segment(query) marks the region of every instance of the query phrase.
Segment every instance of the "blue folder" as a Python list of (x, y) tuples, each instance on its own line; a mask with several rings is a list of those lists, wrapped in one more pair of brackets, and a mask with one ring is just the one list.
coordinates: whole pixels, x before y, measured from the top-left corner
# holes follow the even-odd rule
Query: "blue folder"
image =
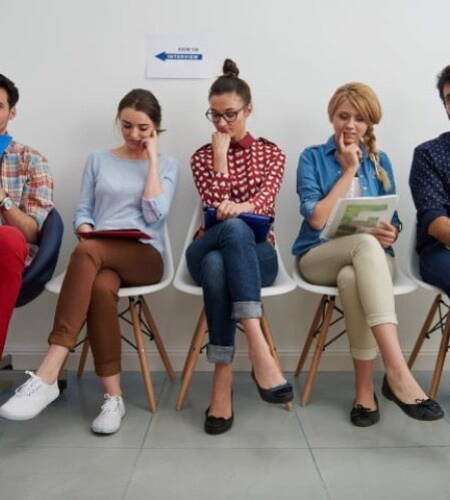
[[(268, 233), (273, 225), (274, 218), (269, 216), (250, 213), (241, 213), (238, 217), (248, 224), (253, 231), (255, 236), (255, 240), (257, 243), (266, 241)], [(218, 223), (223, 222), (216, 218), (216, 209), (211, 207), (203, 207), (204, 217), (204, 228), (206, 230)]]

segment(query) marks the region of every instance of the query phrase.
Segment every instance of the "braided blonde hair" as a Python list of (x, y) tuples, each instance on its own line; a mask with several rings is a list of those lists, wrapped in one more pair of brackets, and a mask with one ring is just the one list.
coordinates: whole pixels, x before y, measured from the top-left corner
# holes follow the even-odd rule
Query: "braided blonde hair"
[(340, 107), (345, 99), (360, 113), (364, 121), (368, 126), (367, 130), (363, 138), (369, 157), (374, 167), (377, 178), (381, 183), (385, 191), (389, 190), (391, 186), (390, 180), (386, 171), (380, 164), (380, 156), (376, 144), (376, 137), (374, 131), (374, 125), (380, 122), (382, 115), (381, 105), (374, 91), (368, 85), (358, 82), (351, 82), (338, 88), (333, 95), (328, 105), (328, 115), (331, 122), (336, 110)]

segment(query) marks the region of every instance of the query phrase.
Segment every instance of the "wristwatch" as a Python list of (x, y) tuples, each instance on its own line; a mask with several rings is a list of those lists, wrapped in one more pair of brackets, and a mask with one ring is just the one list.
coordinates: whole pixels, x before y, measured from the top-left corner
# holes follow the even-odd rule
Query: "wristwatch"
[(0, 209), (3, 210), (9, 211), (14, 205), (13, 200), (8, 196), (6, 196), (0, 203)]

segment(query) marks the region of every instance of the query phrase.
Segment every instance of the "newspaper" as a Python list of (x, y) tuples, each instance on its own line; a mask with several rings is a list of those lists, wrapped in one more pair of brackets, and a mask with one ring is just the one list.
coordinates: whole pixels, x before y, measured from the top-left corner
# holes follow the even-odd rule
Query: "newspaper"
[(326, 239), (331, 239), (366, 231), (376, 226), (381, 222), (390, 222), (396, 208), (399, 196), (393, 195), (386, 196), (346, 198), (340, 199), (337, 204), (327, 223), (321, 233), (321, 238)]

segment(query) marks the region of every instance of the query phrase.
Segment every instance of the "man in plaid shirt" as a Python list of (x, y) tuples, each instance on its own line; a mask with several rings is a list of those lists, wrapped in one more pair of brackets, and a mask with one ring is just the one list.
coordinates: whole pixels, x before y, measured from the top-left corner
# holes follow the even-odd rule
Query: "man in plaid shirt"
[(7, 135), (7, 124), (16, 116), (16, 105), (19, 98), (18, 90), (12, 81), (0, 74), (0, 138), (7, 149), (0, 148), (0, 175), (0, 359), (3, 351), (10, 319), (20, 290), (24, 268), (31, 261), (33, 248), (38, 241), (39, 232), (46, 217), (53, 206), (53, 181), (44, 156), (29, 147), (9, 139)]

